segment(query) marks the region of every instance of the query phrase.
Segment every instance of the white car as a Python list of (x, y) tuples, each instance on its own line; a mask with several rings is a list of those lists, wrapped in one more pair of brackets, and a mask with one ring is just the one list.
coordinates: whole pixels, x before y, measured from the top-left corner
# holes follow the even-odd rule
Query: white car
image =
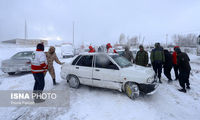
[(131, 63), (126, 59), (117, 54), (95, 53), (84, 53), (75, 57), (70, 63), (66, 64), (64, 64), (61, 68), (61, 75), (62, 79), (66, 79), (68, 82), (70, 87), (74, 88), (78, 88), (80, 84), (82, 84), (92, 86), (105, 88), (114, 89), (121, 91), (123, 91), (132, 99), (134, 99), (138, 97), (140, 93), (149, 94), (153, 94), (156, 90), (158, 86), (158, 85), (155, 81), (154, 74), (153, 70), (150, 68), (138, 66)]
[(75, 56), (74, 55), (75, 51), (72, 45), (63, 45), (61, 48), (61, 55), (63, 58), (67, 58)]

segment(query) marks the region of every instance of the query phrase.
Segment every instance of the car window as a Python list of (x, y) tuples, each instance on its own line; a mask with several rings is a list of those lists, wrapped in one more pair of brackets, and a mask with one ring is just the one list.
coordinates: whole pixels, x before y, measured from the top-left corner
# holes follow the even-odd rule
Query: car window
[(11, 58), (20, 58), (23, 57), (21, 58), (26, 57), (32, 57), (32, 53), (34, 52), (20, 52), (16, 54)]
[(112, 69), (119, 70), (119, 69), (114, 63), (113, 65), (113, 61), (112, 63), (109, 58), (107, 57), (109, 56), (103, 55), (96, 55), (95, 67), (99, 68)]
[(79, 60), (76, 65), (80, 66), (91, 67), (92, 67), (92, 63), (93, 57), (92, 55), (88, 56), (90, 55), (86, 56), (82, 56)]
[(126, 67), (132, 66), (132, 63), (122, 56), (117, 55), (113, 55), (111, 56), (116, 63), (121, 67), (123, 68)]
[(72, 65), (75, 65), (81, 56), (80, 54), (79, 56), (75, 58), (75, 59), (72, 63)]

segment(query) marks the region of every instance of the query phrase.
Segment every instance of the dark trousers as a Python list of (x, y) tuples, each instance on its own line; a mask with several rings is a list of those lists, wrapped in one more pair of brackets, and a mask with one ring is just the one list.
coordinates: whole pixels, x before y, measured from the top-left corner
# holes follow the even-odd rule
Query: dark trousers
[(44, 88), (45, 84), (44, 77), (44, 73), (33, 73), (33, 74), (35, 81), (34, 87), (33, 89), (34, 93), (36, 91), (41, 91), (42, 92)]
[(182, 88), (185, 89), (185, 85), (189, 86), (190, 85), (189, 80), (190, 71), (180, 71), (179, 76), (179, 83)]
[(165, 76), (169, 79), (167, 80), (172, 80), (171, 75), (171, 71), (172, 67), (168, 66), (169, 67), (164, 67), (164, 72)]
[(179, 79), (179, 72), (178, 74), (179, 68), (178, 70), (178, 65), (174, 64), (173, 63), (173, 68), (175, 73), (175, 77), (177, 77), (174, 79)]
[(153, 69), (155, 73), (158, 77), (160, 79), (161, 78), (162, 68), (162, 63), (153, 63)]

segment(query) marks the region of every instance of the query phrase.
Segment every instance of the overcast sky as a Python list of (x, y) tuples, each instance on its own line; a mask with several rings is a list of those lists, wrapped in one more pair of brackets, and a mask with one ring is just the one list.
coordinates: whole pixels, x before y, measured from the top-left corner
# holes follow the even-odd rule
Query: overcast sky
[(114, 43), (118, 40), (120, 34), (123, 33), (127, 36), (141, 35), (145, 36), (145, 43), (150, 43), (158, 41), (164, 42), (166, 34), (196, 32), (200, 31), (200, 0), (0, 0), (0, 40), (6, 40), (16, 38), (24, 38), (24, 27), (25, 19), (27, 22), (28, 38), (45, 38), (57, 40), (61, 39), (69, 42), (72, 41), (72, 23), (75, 22), (75, 43), (78, 44), (82, 43), (83, 41), (94, 44), (105, 43), (109, 42)]

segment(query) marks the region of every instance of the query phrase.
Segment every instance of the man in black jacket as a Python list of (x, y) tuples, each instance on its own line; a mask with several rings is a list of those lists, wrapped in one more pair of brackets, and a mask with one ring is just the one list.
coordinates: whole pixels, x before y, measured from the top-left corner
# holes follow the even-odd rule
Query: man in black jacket
[(168, 78), (168, 82), (171, 82), (172, 80), (171, 76), (172, 62), (172, 56), (169, 52), (168, 50), (164, 50), (165, 60), (165, 62), (163, 66), (164, 70), (164, 73), (167, 78)]
[(179, 80), (180, 86), (183, 88), (178, 90), (181, 92), (182, 92), (186, 93), (185, 85), (187, 86), (186, 88), (189, 89), (190, 89), (189, 77), (191, 68), (190, 65), (189, 60), (190, 62), (190, 60), (187, 54), (183, 52), (181, 52), (180, 48), (176, 48), (175, 50), (177, 53), (177, 65), (178, 63), (180, 73), (179, 74)]

